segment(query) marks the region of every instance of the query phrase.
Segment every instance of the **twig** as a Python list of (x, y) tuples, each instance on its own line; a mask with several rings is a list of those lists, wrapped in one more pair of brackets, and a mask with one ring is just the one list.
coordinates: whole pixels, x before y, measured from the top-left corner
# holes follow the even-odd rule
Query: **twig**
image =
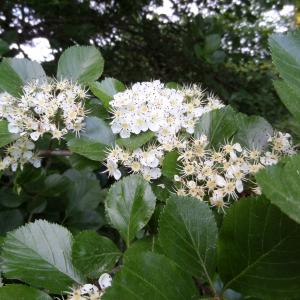
[(68, 156), (72, 155), (72, 152), (68, 150), (40, 150), (38, 153), (38, 154), (40, 157), (51, 156)]

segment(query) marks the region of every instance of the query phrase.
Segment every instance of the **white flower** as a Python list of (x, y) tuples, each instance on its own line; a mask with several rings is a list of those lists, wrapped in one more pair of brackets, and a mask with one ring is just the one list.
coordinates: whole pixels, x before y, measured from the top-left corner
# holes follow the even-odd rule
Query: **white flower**
[(104, 290), (111, 286), (112, 284), (112, 277), (107, 273), (103, 273), (98, 280), (99, 285), (102, 290)]
[(82, 295), (94, 293), (98, 292), (99, 289), (97, 288), (98, 287), (92, 284), (87, 284), (83, 285), (80, 289), (80, 291)]
[(119, 180), (121, 177), (121, 173), (119, 169), (118, 170), (118, 165), (115, 161), (111, 160), (107, 160), (106, 165), (109, 175), (112, 176), (117, 180)]

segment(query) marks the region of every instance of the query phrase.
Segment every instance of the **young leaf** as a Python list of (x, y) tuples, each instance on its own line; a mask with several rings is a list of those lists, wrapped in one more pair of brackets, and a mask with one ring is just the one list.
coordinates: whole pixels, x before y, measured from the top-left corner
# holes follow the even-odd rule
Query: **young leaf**
[(79, 154), (88, 158), (95, 161), (101, 161), (105, 159), (105, 151), (108, 146), (112, 146), (114, 143), (114, 136), (109, 126), (102, 120), (96, 117), (86, 117), (86, 124), (85, 129), (83, 133), (81, 133), (80, 138), (73, 138), (68, 141), (68, 146), (71, 151), (75, 153)]
[(59, 79), (63, 79), (65, 78), (73, 81), (77, 81), (81, 83), (88, 83), (97, 80), (101, 75), (103, 71), (104, 61), (102, 56), (98, 49), (93, 46), (72, 46), (63, 52), (58, 62), (57, 77)]
[(109, 103), (113, 98), (113, 97), (116, 93), (121, 92), (125, 90), (125, 88), (124, 84), (120, 81), (113, 78), (106, 78), (100, 82), (93, 82), (89, 84), (89, 86), (93, 94), (101, 100), (105, 108), (109, 108)]
[(112, 287), (107, 290), (102, 298), (105, 300), (114, 300), (118, 299), (127, 300), (154, 300), (152, 299), (159, 300), (187, 300), (198, 299), (199, 297), (192, 278), (178, 268), (175, 263), (166, 258), (165, 256), (149, 252), (141, 252), (127, 258), (124, 265), (120, 272), (115, 277), (113, 281)]
[(281, 77), (285, 80), (287, 84), (299, 94), (300, 90), (300, 54), (299, 50), (300, 46), (300, 31), (298, 30), (292, 33), (284, 34), (274, 34), (270, 36), (269, 42), (273, 61)]
[(61, 226), (56, 224), (52, 224), (42, 220), (39, 220), (21, 227), (14, 231), (8, 233), (3, 245), (2, 252), (2, 270), (7, 278), (21, 280), (31, 285), (47, 289), (51, 292), (56, 293), (60, 293), (67, 290), (75, 282), (82, 283), (82, 279), (75, 271), (71, 263), (71, 258), (72, 236), (68, 230)]
[(221, 144), (223, 144), (225, 140), (228, 140), (237, 132), (238, 128), (236, 119), (238, 114), (230, 106), (226, 106), (226, 107), (208, 112), (201, 116), (196, 124), (195, 128), (195, 132), (194, 134), (197, 139), (201, 134), (205, 134), (208, 138), (212, 147), (217, 147)]
[(150, 131), (145, 132), (141, 133), (138, 135), (131, 135), (131, 137), (129, 138), (120, 138), (116, 140), (117, 145), (122, 146), (120, 147), (125, 147), (127, 150), (132, 151), (138, 148), (139, 148), (148, 142), (155, 136), (154, 132)]
[(93, 231), (85, 231), (78, 234), (75, 238), (72, 250), (72, 260), (75, 267), (85, 275), (90, 278), (98, 278), (102, 273), (111, 271), (117, 261), (121, 255), (120, 251), (114, 243), (109, 239), (105, 237), (100, 235)]
[(0, 299), (3, 300), (51, 300), (52, 298), (48, 295), (42, 291), (35, 289), (35, 288), (24, 285), (18, 284), (9, 284), (2, 287), (0, 289)]
[(18, 135), (16, 134), (11, 134), (8, 130), (8, 124), (6, 120), (0, 120), (0, 147), (6, 146), (8, 144), (14, 141), (18, 138)]
[(110, 223), (114, 228), (118, 230), (121, 236), (125, 241), (128, 247), (138, 231), (144, 227), (150, 219), (155, 209), (156, 198), (152, 191), (149, 183), (144, 180), (140, 175), (131, 175), (115, 183), (111, 188), (108, 193), (105, 204), (106, 213)]
[(166, 256), (175, 262), (185, 271), (196, 277), (203, 279), (213, 285), (212, 280), (216, 267), (217, 226), (212, 213), (207, 204), (201, 202), (195, 198), (189, 197), (171, 196), (168, 201), (160, 218), (159, 229), (159, 238), (160, 244)]
[(45, 72), (40, 64), (36, 62), (28, 60), (29, 59), (23, 58), (24, 59), (16, 58), (6, 58), (2, 60), (9, 64), (18, 75), (21, 79), (23, 83), (24, 84), (34, 80), (38, 80), (41, 83), (47, 80), (47, 77)]
[(221, 278), (225, 285), (223, 289), (231, 288), (241, 293), (246, 296), (253, 296), (262, 299), (283, 299), (298, 298), (300, 291), (300, 226), (283, 214), (276, 207), (272, 205), (264, 197), (258, 198), (245, 198), (236, 203), (228, 209), (221, 229), (218, 248), (218, 268)]
[(271, 202), (273, 204), (277, 206), (286, 214), (291, 218), (300, 224), (300, 154), (297, 154), (286, 159), (285, 163), (281, 163), (273, 166), (268, 167), (256, 174), (256, 179), (258, 183), (262, 189), (263, 193)]

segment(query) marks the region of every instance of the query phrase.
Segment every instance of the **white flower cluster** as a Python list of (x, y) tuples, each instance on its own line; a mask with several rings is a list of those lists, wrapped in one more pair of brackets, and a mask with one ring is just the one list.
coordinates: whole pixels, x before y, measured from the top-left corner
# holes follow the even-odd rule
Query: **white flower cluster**
[(30, 140), (35, 142), (46, 133), (51, 134), (52, 138), (60, 139), (69, 132), (75, 132), (77, 136), (84, 126), (85, 111), (83, 101), (87, 96), (86, 91), (78, 85), (64, 79), (63, 81), (39, 83), (38, 81), (31, 82), (23, 87), (23, 94), (19, 97), (15, 97), (5, 92), (0, 94), (0, 119), (7, 120), (8, 124), (8, 132), (19, 135), (19, 139), (6, 149), (7, 155), (0, 163), (0, 170), (10, 167), (14, 172), (17, 168), (19, 164), (22, 167), (26, 162), (32, 163), (35, 167), (39, 167), (41, 163), (39, 158), (33, 152), (35, 145)]
[(106, 164), (109, 174), (118, 180), (122, 176), (119, 167), (119, 163), (129, 168), (134, 172), (142, 173), (146, 180), (156, 179), (161, 176), (161, 162), (165, 152), (179, 147), (183, 142), (178, 137), (179, 134), (185, 131), (192, 135), (196, 120), (204, 113), (224, 106), (220, 101), (211, 95), (207, 95), (199, 86), (195, 85), (178, 90), (167, 88), (159, 81), (135, 83), (131, 89), (116, 94), (110, 103), (113, 109), (113, 119), (111, 123), (112, 131), (116, 134), (120, 134), (120, 138), (127, 138), (134, 134), (139, 134), (143, 132), (150, 131), (154, 132), (156, 137), (156, 144), (148, 146), (144, 149), (139, 148), (132, 152), (123, 150), (119, 147), (113, 148), (108, 155)]
[(253, 180), (253, 175), (266, 166), (276, 164), (281, 156), (294, 154), (295, 152), (291, 143), (289, 134), (284, 134), (280, 132), (269, 138), (269, 151), (249, 150), (241, 147), (240, 143), (227, 143), (223, 145), (216, 151), (208, 147), (207, 137), (203, 135), (198, 139), (192, 141), (183, 146), (180, 150), (179, 160), (182, 165), (182, 169), (179, 175), (174, 176), (178, 186), (177, 195), (189, 195), (197, 198), (201, 200), (209, 201), (211, 205), (223, 210), (229, 204), (232, 199), (236, 200), (240, 194), (246, 191), (245, 186), (247, 186), (247, 191), (251, 190), (255, 193), (259, 194), (260, 190)]
[(162, 82), (158, 81), (137, 83), (132, 86), (132, 88), (116, 94), (110, 103), (113, 110), (113, 119), (111, 123), (112, 131), (116, 134), (120, 134), (120, 138), (128, 138), (132, 134), (139, 134), (148, 130), (155, 132), (157, 139), (160, 144), (171, 144), (176, 135), (179, 131), (183, 129), (192, 134), (194, 130), (195, 121), (204, 113), (223, 106), (220, 101), (209, 95), (208, 98), (201, 88), (196, 85), (179, 90), (166, 88)]
[(10, 168), (14, 173), (17, 169), (19, 165), (22, 169), (25, 163), (31, 163), (34, 167), (39, 168), (41, 165), (41, 160), (35, 152), (34, 154), (35, 144), (26, 136), (21, 137), (15, 142), (6, 148), (6, 156), (1, 160), (0, 158), (0, 171)]
[(118, 163), (121, 162), (121, 164), (131, 169), (135, 173), (141, 173), (145, 179), (145, 180), (149, 181), (152, 179), (158, 179), (161, 175), (161, 171), (160, 166), (162, 158), (164, 154), (163, 150), (159, 148), (154, 146), (150, 146), (147, 150), (143, 151), (140, 147), (132, 152), (127, 151), (117, 146), (108, 153), (106, 162), (107, 170), (110, 176), (114, 176), (115, 180), (119, 180), (121, 176), (121, 172), (118, 168)]
[(68, 300), (101, 300), (101, 298), (104, 294), (106, 289), (110, 287), (112, 283), (112, 278), (109, 273), (105, 273), (100, 276), (98, 282), (100, 289), (95, 285), (93, 284), (86, 284), (76, 289), (72, 290), (67, 299)]

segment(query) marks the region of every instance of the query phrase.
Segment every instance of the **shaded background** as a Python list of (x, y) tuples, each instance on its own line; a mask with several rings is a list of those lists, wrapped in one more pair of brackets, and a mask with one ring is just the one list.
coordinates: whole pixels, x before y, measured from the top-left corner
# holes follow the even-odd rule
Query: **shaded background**
[(56, 63), (60, 53), (70, 45), (79, 44), (93, 44), (98, 45), (106, 61), (104, 75), (114, 77), (128, 84), (132, 82), (154, 79), (160, 79), (165, 82), (174, 81), (180, 83), (202, 83), (203, 87), (215, 92), (224, 101), (245, 113), (262, 115), (275, 125), (292, 130), (294, 125), (290, 123), (288, 114), (276, 95), (271, 81), (275, 76), (268, 51), (267, 39), (269, 34), (275, 31), (284, 31), (297, 26), (297, 3), (293, 1), (271, 0), (162, 0), (33, 0), (22, 1), (0, 0), (0, 51), (2, 55), (8, 56), (27, 57), (41, 61), (49, 74), (55, 74)]

